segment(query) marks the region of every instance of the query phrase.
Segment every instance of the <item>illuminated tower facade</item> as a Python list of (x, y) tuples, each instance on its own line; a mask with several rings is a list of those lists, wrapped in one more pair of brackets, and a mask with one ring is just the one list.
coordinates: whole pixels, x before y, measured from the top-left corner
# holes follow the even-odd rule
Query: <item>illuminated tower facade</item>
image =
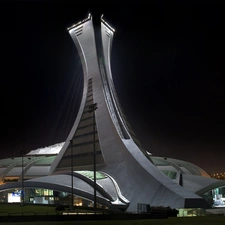
[[(105, 174), (110, 178), (117, 191), (117, 197), (112, 200), (112, 203), (130, 211), (136, 211), (138, 203), (149, 204), (152, 206), (169, 206), (173, 208), (184, 208), (189, 207), (200, 208), (205, 207), (206, 203), (204, 199), (186, 190), (163, 174), (152, 162), (151, 157), (141, 147), (124, 115), (119, 103), (115, 90), (112, 77), (110, 60), (112, 43), (115, 30), (101, 17), (99, 27), (94, 27), (91, 14), (86, 19), (72, 26), (68, 30), (74, 42), (79, 54), (83, 69), (83, 77), (84, 81), (83, 94), (78, 114), (70, 133), (62, 149), (51, 166), (50, 174), (55, 174), (70, 170), (71, 162), (73, 171), (89, 170), (93, 170), (93, 148), (95, 151), (95, 160), (96, 170)], [(96, 110), (90, 112), (90, 108), (94, 103), (97, 107)], [(97, 181), (97, 187), (102, 187), (101, 181)]]

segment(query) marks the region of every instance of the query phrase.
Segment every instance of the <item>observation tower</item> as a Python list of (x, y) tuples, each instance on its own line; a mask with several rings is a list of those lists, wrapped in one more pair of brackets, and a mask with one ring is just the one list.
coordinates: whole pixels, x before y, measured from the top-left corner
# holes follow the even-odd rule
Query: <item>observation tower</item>
[[(51, 166), (49, 175), (64, 173), (64, 172), (70, 170), (71, 164), (73, 176), (78, 176), (75, 171), (94, 171), (94, 177), (96, 171), (104, 175), (108, 178), (108, 182), (100, 179), (88, 184), (97, 190), (97, 202), (106, 199), (105, 201), (119, 209), (132, 211), (136, 211), (138, 203), (149, 204), (152, 206), (169, 206), (173, 208), (205, 208), (207, 204), (205, 200), (199, 196), (187, 190), (169, 178), (156, 167), (151, 159), (151, 157), (141, 146), (130, 126), (119, 103), (113, 83), (111, 68), (111, 51), (113, 38), (115, 31), (105, 20), (102, 15), (98, 24), (94, 25), (91, 13), (87, 18), (68, 28), (68, 31), (78, 51), (80, 59), (82, 64), (84, 84), (82, 98), (78, 114), (70, 133), (64, 145)], [(99, 196), (105, 191), (107, 194), (103, 197)], [(74, 183), (74, 187), (78, 184)]]

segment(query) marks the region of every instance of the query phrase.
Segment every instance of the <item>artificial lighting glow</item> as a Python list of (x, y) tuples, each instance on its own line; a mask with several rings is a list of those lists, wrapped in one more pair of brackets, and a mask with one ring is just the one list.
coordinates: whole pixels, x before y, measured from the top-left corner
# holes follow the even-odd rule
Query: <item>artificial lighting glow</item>
[(75, 206), (82, 206), (82, 202), (78, 202), (80, 203), (76, 203)]
[(12, 193), (8, 193), (8, 203), (16, 203), (21, 202), (21, 198), (19, 194), (17, 195), (16, 195)]
[(42, 155), (46, 154), (49, 155), (47, 154), (51, 155), (58, 154), (62, 148), (65, 142), (60, 142), (62, 143), (59, 143), (46, 147), (39, 148), (34, 150), (32, 150), (28, 153), (25, 155)]
[(89, 13), (87, 18), (75, 24), (68, 28), (67, 29), (68, 31), (83, 23), (91, 19), (91, 14)]
[(115, 29), (110, 26), (103, 18), (103, 13), (101, 16), (101, 20), (106, 26), (107, 24), (107, 26), (111, 31), (115, 32)]

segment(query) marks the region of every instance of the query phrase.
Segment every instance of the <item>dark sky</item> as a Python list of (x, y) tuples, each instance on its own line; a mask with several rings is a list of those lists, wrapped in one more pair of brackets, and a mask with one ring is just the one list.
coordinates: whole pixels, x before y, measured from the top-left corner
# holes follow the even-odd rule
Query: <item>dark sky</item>
[(1, 104), (1, 114), (0, 121), (1, 127), (0, 146), (1, 158), (12, 156), (17, 156), (20, 150), (27, 152), (34, 149), (65, 141), (75, 118), (81, 84), (82, 70), (75, 46), (66, 28), (87, 17), (88, 13), (92, 13), (95, 19), (104, 14), (105, 20), (116, 29), (112, 49), (112, 71), (116, 89), (123, 109), (137, 136), (145, 149), (157, 156), (171, 157), (188, 161), (198, 165), (208, 172), (225, 172), (225, 166), (225, 106), (225, 66), (224, 3), (212, 1), (65, 1), (0, 1), (0, 20), (1, 34), (0, 38)]

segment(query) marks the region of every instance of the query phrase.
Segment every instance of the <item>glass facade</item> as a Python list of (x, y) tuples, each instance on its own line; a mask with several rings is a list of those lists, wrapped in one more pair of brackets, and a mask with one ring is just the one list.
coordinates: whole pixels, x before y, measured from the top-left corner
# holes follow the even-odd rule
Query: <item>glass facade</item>
[(204, 194), (203, 197), (208, 201), (211, 206), (216, 208), (217, 207), (225, 207), (225, 186), (221, 186), (223, 187), (220, 187), (213, 189), (210, 191)]
[[(70, 193), (54, 191), (54, 190), (38, 188), (28, 188), (30, 189), (25, 189), (24, 194), (25, 192), (24, 197), (25, 203), (30, 204), (42, 204), (55, 205), (59, 204), (61, 205), (70, 206), (71, 204), (71, 195)], [(11, 189), (11, 190), (0, 192), (0, 202), (3, 203), (17, 203), (21, 202), (21, 196), (22, 194), (21, 189)], [(74, 195), (74, 199), (73, 206), (82, 207), (93, 207), (93, 201), (86, 199), (82, 198), (79, 196)], [(97, 207), (106, 209), (108, 208), (98, 204), (97, 203)]]
[(163, 170), (160, 171), (162, 172), (171, 179), (176, 179), (176, 177), (177, 173), (173, 171)]
[(204, 216), (206, 215), (205, 210), (206, 209), (198, 208), (190, 208), (186, 209), (179, 209), (179, 213), (178, 213), (177, 217), (187, 217), (200, 216)]

